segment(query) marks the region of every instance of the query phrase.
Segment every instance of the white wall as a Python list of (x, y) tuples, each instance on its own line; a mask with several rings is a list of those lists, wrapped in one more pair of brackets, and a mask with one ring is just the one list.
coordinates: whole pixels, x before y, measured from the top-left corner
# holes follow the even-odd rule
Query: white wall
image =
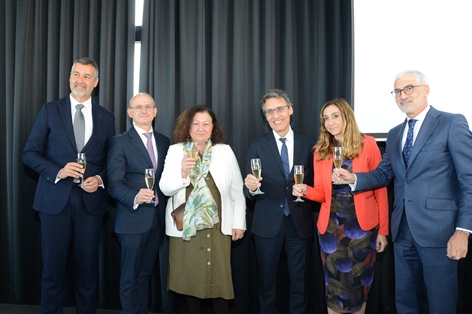
[(354, 109), (361, 132), (370, 133), (384, 133), (404, 120), (405, 116), (398, 108), (390, 92), (393, 88), (394, 77), (401, 71), (413, 69), (421, 71), (427, 76), (430, 87), (429, 104), (439, 110), (464, 114), (471, 125), (472, 121), (472, 50), (472, 0), (354, 0), (354, 55), (355, 59), (354, 78)]

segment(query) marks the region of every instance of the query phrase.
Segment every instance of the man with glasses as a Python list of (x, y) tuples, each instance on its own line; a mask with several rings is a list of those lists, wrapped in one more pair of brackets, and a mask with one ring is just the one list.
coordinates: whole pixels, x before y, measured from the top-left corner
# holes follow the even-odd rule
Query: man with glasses
[[(164, 215), (167, 202), (158, 185), (163, 168), (164, 162), (170, 143), (169, 138), (153, 130), (152, 123), (158, 111), (152, 97), (144, 92), (131, 97), (127, 111), (134, 124), (127, 132), (112, 138), (108, 155), (109, 192), (112, 197), (117, 200), (114, 230), (121, 245), (121, 260), (120, 299), (123, 313), (148, 313), (148, 293), (150, 289), (150, 278), (153, 271), (160, 246), (164, 243), (165, 220)], [(148, 188), (145, 179), (145, 169), (154, 170), (154, 182)]]
[(388, 185), (393, 178), (395, 205), (391, 220), (391, 232), (394, 243), (396, 290), (396, 309), (398, 313), (425, 313), (425, 285), (429, 304), (429, 313), (451, 314), (456, 313), (458, 291), (457, 270), (458, 260), (465, 257), (467, 253), (469, 235), (472, 230), (472, 157), (470, 150), (472, 143), (472, 136), (467, 122), (463, 115), (441, 112), (429, 105), (427, 99), (430, 90), (424, 75), (417, 71), (405, 71), (396, 76), (392, 93), (400, 110), (406, 114), (408, 119), (388, 132), (386, 151), (382, 161), (375, 170), (369, 173), (360, 173), (352, 174), (343, 170), (336, 171), (332, 179), (352, 184), (353, 191), (360, 191)]
[[(290, 296), (289, 313), (304, 313), (307, 305), (307, 283), (314, 227), (313, 216), (313, 203), (309, 201), (295, 203), (292, 194), (292, 187), (294, 183), (293, 165), (303, 165), (305, 170), (305, 183), (313, 186), (313, 156), (312, 149), (315, 144), (315, 140), (292, 130), (289, 122), (294, 109), (288, 95), (284, 90), (271, 89), (261, 98), (261, 110), (272, 130), (261, 137), (253, 140), (248, 149), (246, 174), (244, 192), (247, 197), (255, 202), (254, 214), (251, 232), (254, 236), (255, 241), (258, 269), (258, 294), (260, 313), (276, 313), (276, 285), (279, 262), (283, 252), (286, 257), (290, 282)], [(253, 174), (251, 168), (251, 159), (260, 158), (262, 173), (257, 179)], [(257, 194), (258, 187), (265, 194)]]

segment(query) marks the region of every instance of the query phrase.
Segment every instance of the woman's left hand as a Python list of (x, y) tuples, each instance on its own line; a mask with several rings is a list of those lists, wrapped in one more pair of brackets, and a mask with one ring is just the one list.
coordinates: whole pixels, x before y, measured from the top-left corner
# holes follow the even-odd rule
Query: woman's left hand
[(232, 240), (235, 241), (236, 241), (243, 238), (244, 236), (245, 230), (239, 229), (232, 229)]
[(377, 253), (383, 252), (388, 244), (387, 237), (384, 235), (378, 235), (377, 238), (376, 243), (376, 247)]

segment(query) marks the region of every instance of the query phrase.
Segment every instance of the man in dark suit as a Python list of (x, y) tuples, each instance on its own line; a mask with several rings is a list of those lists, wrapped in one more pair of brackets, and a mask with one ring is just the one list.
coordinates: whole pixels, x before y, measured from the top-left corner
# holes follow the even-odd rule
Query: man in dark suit
[[(41, 223), (43, 267), (41, 289), (41, 313), (62, 313), (64, 294), (64, 281), (69, 250), (71, 246), (75, 268), (75, 294), (77, 313), (95, 313), (97, 300), (98, 270), (98, 250), (103, 218), (107, 210), (108, 201), (106, 163), (108, 144), (111, 137), (115, 135), (115, 115), (91, 100), (91, 93), (99, 82), (98, 66), (92, 59), (80, 58), (74, 62), (69, 78), (71, 93), (68, 97), (45, 104), (39, 113), (23, 152), (23, 163), (40, 174), (34, 201), (33, 208), (38, 211)], [(87, 165), (86, 170), (76, 161), (78, 152), (86, 153)], [(82, 125), (81, 132), (76, 129), (77, 125)], [(80, 177), (84, 177), (84, 183), (80, 184)]]
[[(276, 313), (276, 290), (277, 273), (280, 258), (284, 252), (287, 262), (290, 281), (290, 313), (304, 313), (307, 303), (307, 285), (309, 262), (314, 229), (313, 220), (312, 203), (308, 201), (299, 203), (293, 202), (292, 189), (294, 182), (292, 165), (305, 165), (305, 183), (313, 185), (312, 149), (315, 144), (314, 139), (293, 131), (290, 125), (290, 120), (293, 110), (291, 100), (286, 92), (278, 89), (271, 89), (261, 98), (261, 108), (272, 130), (263, 136), (252, 141), (248, 149), (246, 173), (244, 192), (249, 199), (255, 200), (255, 207), (251, 231), (255, 240), (258, 269), (258, 293), (260, 313)], [(250, 160), (254, 158), (260, 158), (262, 167), (262, 177), (256, 178), (252, 173)], [(258, 187), (262, 190), (265, 194), (255, 194)]]
[[(131, 98), (127, 112), (134, 122), (134, 126), (124, 133), (116, 136), (112, 139), (108, 156), (108, 163), (109, 187), (110, 195), (118, 201), (114, 226), (114, 230), (117, 234), (121, 247), (121, 262), (120, 297), (123, 313), (148, 313), (148, 292), (150, 288), (150, 277), (155, 265), (157, 254), (165, 236), (165, 218), (166, 198), (159, 188), (159, 182), (170, 141), (167, 137), (153, 130), (152, 123), (158, 111), (151, 96), (143, 92)], [(145, 168), (153, 168), (155, 172), (155, 182), (152, 190), (147, 188), (145, 182)]]
[[(351, 183), (356, 191), (360, 191), (388, 185), (393, 177), (395, 205), (391, 220), (392, 238), (394, 242), (396, 289), (396, 307), (398, 313), (425, 313), (425, 294), (422, 287), (426, 286), (429, 305), (429, 313), (451, 314), (456, 313), (458, 291), (457, 272), (457, 261), (467, 255), (469, 233), (472, 229), (472, 157), (470, 149), (472, 145), (472, 136), (467, 122), (464, 116), (439, 111), (429, 105), (427, 99), (429, 88), (425, 76), (419, 71), (405, 71), (397, 76), (392, 93), (400, 110), (407, 115), (408, 119), (388, 132), (386, 151), (382, 161), (375, 170), (369, 173), (349, 174), (346, 170), (339, 173), (346, 182)], [(335, 174), (332, 179), (341, 179)]]

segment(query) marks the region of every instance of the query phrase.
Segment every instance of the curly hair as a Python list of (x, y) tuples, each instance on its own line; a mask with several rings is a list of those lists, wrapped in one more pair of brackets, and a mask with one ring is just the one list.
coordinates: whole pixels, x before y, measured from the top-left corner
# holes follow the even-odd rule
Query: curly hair
[(208, 107), (204, 105), (197, 105), (192, 106), (188, 108), (178, 117), (176, 121), (176, 125), (173, 133), (174, 143), (182, 143), (189, 139), (190, 135), (190, 131), (191, 125), (196, 114), (205, 112), (209, 114), (212, 120), (213, 127), (211, 136), (211, 140), (213, 145), (224, 143), (225, 135), (224, 137), (224, 132), (217, 119), (213, 111)]
[[(317, 160), (329, 160), (333, 147), (341, 145), (342, 147), (343, 156), (350, 159), (359, 156), (361, 146), (363, 149), (363, 139), (364, 135), (360, 132), (352, 109), (344, 99), (340, 98), (332, 100), (325, 103), (320, 112), (320, 136), (314, 148), (319, 152)], [(340, 111), (343, 122), (342, 139), (342, 143), (338, 143), (334, 136), (328, 132), (325, 125), (324, 112), (326, 108), (331, 105), (337, 106)]]

